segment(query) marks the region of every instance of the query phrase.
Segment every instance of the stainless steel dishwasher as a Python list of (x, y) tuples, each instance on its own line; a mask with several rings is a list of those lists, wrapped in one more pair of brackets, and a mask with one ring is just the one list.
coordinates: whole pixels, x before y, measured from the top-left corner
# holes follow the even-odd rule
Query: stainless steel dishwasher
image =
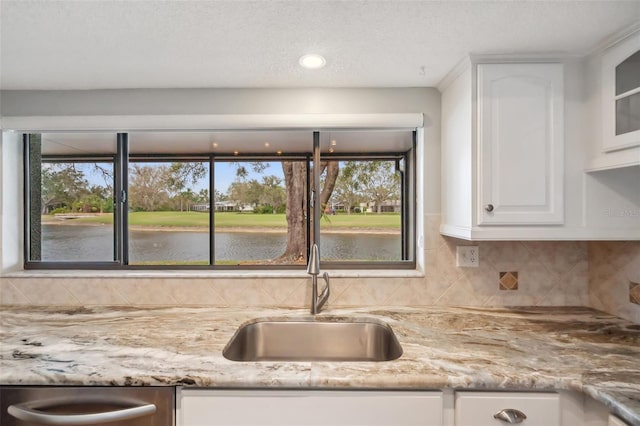
[(134, 426), (174, 426), (175, 391), (173, 387), (77, 387), (1, 386), (0, 391), (0, 426), (81, 425)]

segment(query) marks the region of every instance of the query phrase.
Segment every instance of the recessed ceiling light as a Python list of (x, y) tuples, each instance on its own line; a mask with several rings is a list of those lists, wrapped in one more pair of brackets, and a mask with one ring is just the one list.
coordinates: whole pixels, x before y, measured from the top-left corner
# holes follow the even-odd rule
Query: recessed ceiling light
[(213, 141), (212, 146), (213, 148), (217, 148), (218, 147), (218, 143), (214, 142)]
[(308, 54), (303, 56), (299, 60), (299, 64), (303, 67), (309, 69), (320, 69), (326, 65), (326, 61), (324, 57), (320, 55), (316, 54)]
[(265, 142), (264, 145), (265, 147), (269, 147), (270, 145), (270, 143), (269, 142)]

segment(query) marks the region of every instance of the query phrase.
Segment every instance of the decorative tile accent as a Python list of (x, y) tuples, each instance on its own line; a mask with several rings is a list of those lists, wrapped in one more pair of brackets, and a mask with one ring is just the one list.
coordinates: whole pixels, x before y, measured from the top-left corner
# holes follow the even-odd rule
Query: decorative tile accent
[(517, 270), (512, 272), (500, 272), (500, 278), (499, 280), (500, 290), (518, 290), (518, 274)]
[(640, 305), (640, 283), (635, 283), (637, 282), (630, 281), (629, 284), (629, 296), (630, 302), (636, 304)]

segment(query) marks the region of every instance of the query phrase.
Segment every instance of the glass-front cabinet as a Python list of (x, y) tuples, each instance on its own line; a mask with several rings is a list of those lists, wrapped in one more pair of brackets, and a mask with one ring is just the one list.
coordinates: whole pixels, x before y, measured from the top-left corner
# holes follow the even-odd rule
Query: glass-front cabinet
[(602, 81), (603, 85), (603, 148), (605, 152), (640, 146), (640, 31), (632, 35), (610, 49), (603, 56)]

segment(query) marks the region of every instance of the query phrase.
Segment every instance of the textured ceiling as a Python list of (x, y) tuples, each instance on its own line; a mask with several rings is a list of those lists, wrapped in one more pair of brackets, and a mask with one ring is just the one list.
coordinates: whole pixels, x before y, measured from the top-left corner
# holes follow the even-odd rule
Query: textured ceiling
[[(190, 87), (393, 87), (435, 86), (467, 53), (535, 53), (544, 52), (584, 54), (614, 33), (640, 21), (640, 1), (227, 1), (87, 1), (43, 0), (27, 1), (1, 0), (0, 88), (7, 89), (181, 88)], [(297, 63), (299, 57), (312, 51), (326, 56), (327, 67), (314, 71), (301, 69)]]

